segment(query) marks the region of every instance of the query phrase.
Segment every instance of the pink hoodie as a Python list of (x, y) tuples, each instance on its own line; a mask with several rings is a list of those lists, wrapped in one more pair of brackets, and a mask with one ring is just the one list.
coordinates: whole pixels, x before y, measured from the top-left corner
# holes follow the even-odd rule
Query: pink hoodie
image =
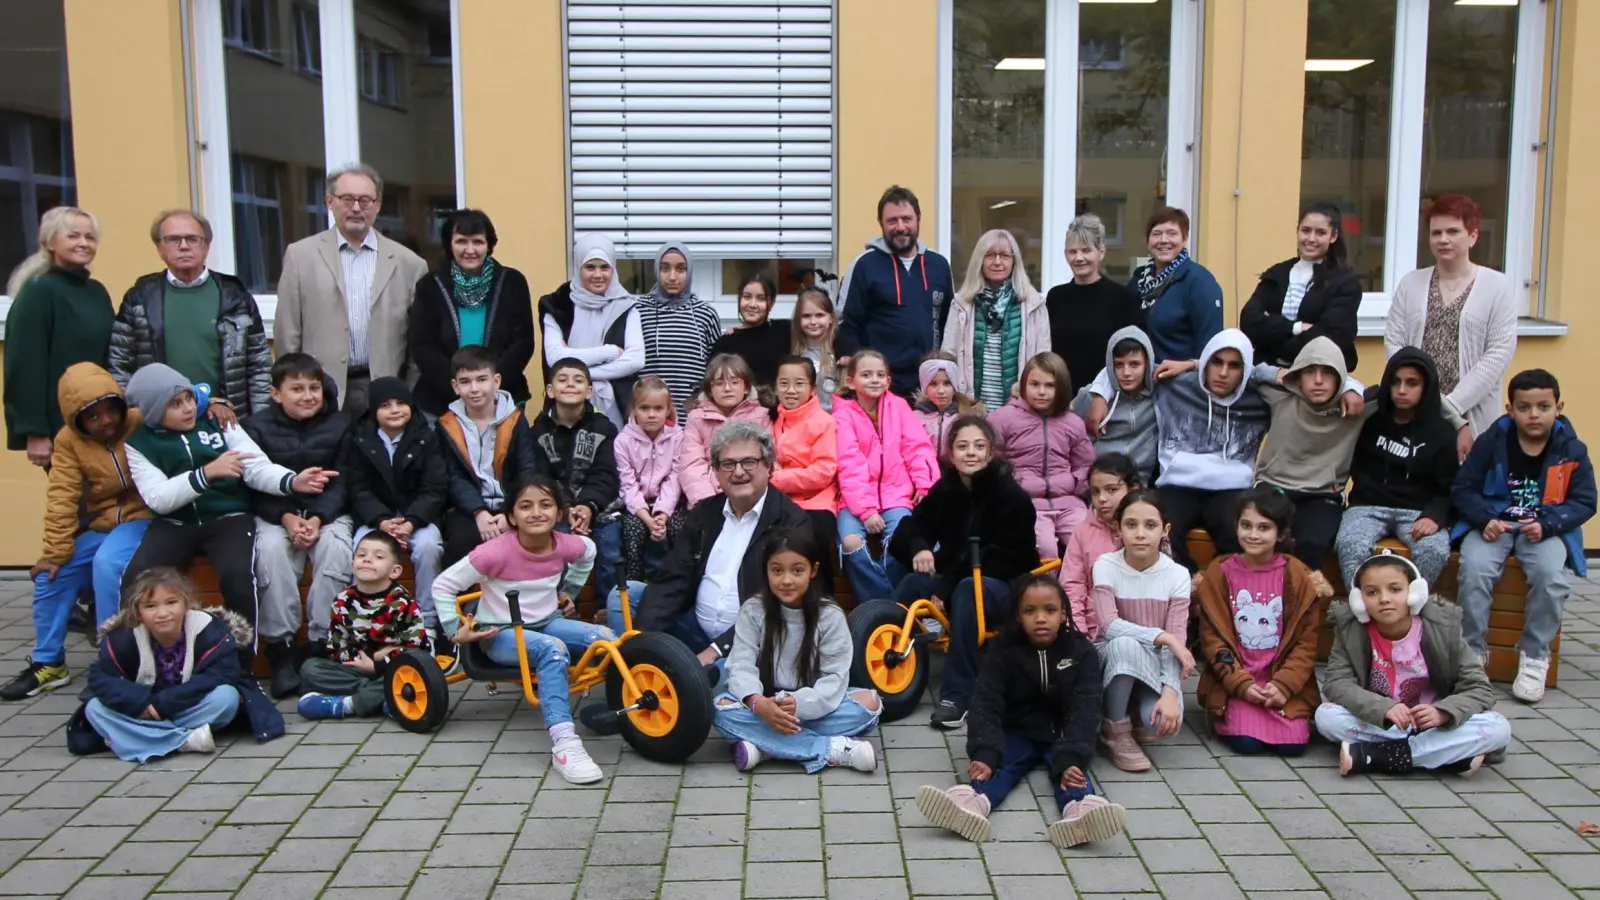
[(988, 420), (997, 433), (1000, 456), (1012, 464), (1018, 482), (1035, 502), (1035, 507), (1042, 510), (1087, 509), (1088, 475), (1095, 459), (1095, 452), (1082, 419), (1070, 410), (1049, 419), (1033, 409), (1021, 398), (1012, 398), (1005, 406), (989, 415)]
[(876, 425), (855, 399), (835, 396), (832, 413), (838, 424), (838, 447), (841, 506), (863, 520), (886, 509), (911, 508), (914, 493), (927, 492), (939, 478), (937, 458), (929, 437), (905, 400), (891, 393), (887, 393), (878, 400), (878, 421)]
[(684, 435), (683, 429), (673, 424), (665, 424), (652, 440), (631, 417), (614, 442), (615, 455), (621, 486), (621, 494), (627, 514), (635, 514), (640, 508), (647, 507), (653, 512), (671, 514), (677, 507), (682, 495), (677, 469), (678, 454)]
[(1093, 566), (1101, 555), (1121, 549), (1122, 543), (1119, 532), (1096, 515), (1091, 514), (1090, 518), (1073, 530), (1065, 551), (1060, 572), (1060, 580), (1069, 598), (1072, 616), (1079, 629), (1092, 640), (1098, 635), (1098, 624), (1093, 595)]
[(744, 400), (730, 415), (723, 414), (709, 398), (703, 398), (689, 413), (678, 457), (678, 472), (682, 490), (691, 506), (720, 492), (711, 464), (711, 444), (715, 432), (730, 419), (746, 420), (771, 430), (769, 411), (754, 399)]

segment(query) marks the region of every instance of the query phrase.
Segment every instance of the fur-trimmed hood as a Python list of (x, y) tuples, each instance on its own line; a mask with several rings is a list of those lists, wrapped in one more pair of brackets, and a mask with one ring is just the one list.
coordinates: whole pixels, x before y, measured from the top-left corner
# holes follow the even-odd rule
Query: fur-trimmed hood
[[(222, 607), (199, 607), (191, 606), (185, 621), (185, 634), (197, 634), (210, 624), (209, 619), (219, 619), (226, 623), (237, 645), (244, 648), (253, 647), (254, 630), (242, 615)], [(143, 633), (144, 639), (148, 641), (148, 629), (140, 622), (135, 605), (131, 604), (124, 607), (115, 615), (107, 619), (98, 629), (102, 637), (120, 629), (128, 629)], [(195, 618), (196, 614), (206, 617), (208, 621), (201, 621)]]

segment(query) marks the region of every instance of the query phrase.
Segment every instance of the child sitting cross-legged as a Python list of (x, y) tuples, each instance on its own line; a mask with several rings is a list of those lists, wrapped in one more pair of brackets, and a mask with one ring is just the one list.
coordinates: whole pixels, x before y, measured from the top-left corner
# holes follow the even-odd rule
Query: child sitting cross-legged
[[(513, 484), (507, 494), (507, 514), (513, 530), (481, 545), (440, 575), (434, 584), (434, 600), (443, 628), (458, 645), (482, 641), (484, 651), (496, 665), (519, 666), (516, 631), (512, 628), (508, 593), (516, 591), (522, 623), (522, 637), (531, 668), (536, 672), (540, 708), (551, 740), (553, 767), (570, 783), (587, 784), (605, 777), (585, 749), (573, 726), (569, 694), (569, 647), (580, 650), (601, 639), (613, 639), (613, 633), (604, 626), (586, 624), (571, 618), (578, 613), (572, 599), (585, 583), (595, 563), (595, 546), (589, 538), (555, 530), (568, 514), (561, 487), (546, 475), (532, 475)], [(473, 621), (460, 620), (454, 598), (480, 584), (482, 592)]]
[(969, 711), (967, 747), (969, 783), (944, 790), (924, 785), (916, 793), (917, 807), (929, 821), (974, 841), (989, 840), (989, 813), (1040, 764), (1045, 764), (1062, 817), (1048, 828), (1053, 844), (1065, 848), (1114, 837), (1125, 828), (1125, 809), (1095, 794), (1089, 770), (1094, 751), (1101, 704), (1100, 661), (1091, 641), (1074, 626), (1068, 611), (1068, 600), (1059, 583), (1051, 575), (1029, 575), (1019, 579), (1015, 614), (986, 651)]
[(750, 770), (767, 757), (798, 761), (812, 774), (830, 766), (847, 766), (866, 773), (877, 769), (876, 753), (870, 742), (856, 738), (875, 727), (882, 707), (874, 690), (848, 688), (853, 647), (845, 614), (823, 594), (824, 582), (818, 577), (824, 545), (802, 531), (775, 532), (763, 549), (767, 589), (742, 604), (734, 630), (734, 642), (726, 664), (726, 693), (717, 698), (714, 725), (730, 741), (733, 764), (741, 772)]
[(1340, 745), (1340, 772), (1345, 775), (1363, 772), (1406, 774), (1416, 769), (1473, 774), (1489, 755), (1508, 747), (1512, 731), (1506, 718), (1491, 710), (1496, 700), (1481, 659), (1463, 637), (1461, 608), (1429, 595), (1429, 586), (1412, 562), (1400, 556), (1385, 554), (1369, 558), (1358, 569), (1348, 604), (1335, 604), (1329, 612), (1335, 638), (1322, 688), (1324, 701), (1314, 716), (1319, 733)]
[(297, 711), (305, 718), (318, 719), (376, 715), (384, 708), (386, 669), (396, 654), (408, 649), (426, 649), (428, 637), (419, 605), (398, 581), (402, 572), (402, 549), (397, 539), (383, 531), (370, 531), (357, 542), (352, 565), (355, 583), (345, 588), (333, 602), (327, 641), (327, 657), (306, 659), (300, 670), (301, 685), (309, 691), (300, 698)]

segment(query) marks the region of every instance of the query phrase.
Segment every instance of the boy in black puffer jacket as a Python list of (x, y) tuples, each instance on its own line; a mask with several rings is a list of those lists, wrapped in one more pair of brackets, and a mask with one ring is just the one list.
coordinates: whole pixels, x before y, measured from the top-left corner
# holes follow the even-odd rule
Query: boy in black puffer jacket
[(587, 364), (571, 357), (554, 362), (546, 389), (547, 402), (537, 418), (530, 418), (531, 433), (539, 450), (539, 463), (549, 466), (549, 473), (565, 490), (571, 503), (566, 531), (591, 537), (597, 548), (595, 575), (595, 597), (608, 597), (616, 584), (617, 561), (621, 555), (620, 478), (615, 457), (616, 426), (591, 404), (592, 389)]
[[(251, 507), (257, 519), (254, 566), (260, 598), (259, 632), (272, 672), (271, 696), (279, 699), (299, 691), (298, 663), (291, 645), (305, 618), (308, 638), (314, 648), (325, 642), (334, 598), (351, 580), (353, 522), (346, 513), (348, 495), (343, 479), (334, 477), (321, 494), (253, 495)], [(337, 388), (314, 357), (300, 352), (280, 356), (272, 367), (271, 405), (247, 419), (243, 427), (270, 461), (298, 471), (312, 466), (337, 471), (349, 417), (338, 411)], [(313, 575), (306, 599), (309, 616), (303, 618), (299, 585), (309, 557)], [(308, 655), (326, 655), (314, 649)]]

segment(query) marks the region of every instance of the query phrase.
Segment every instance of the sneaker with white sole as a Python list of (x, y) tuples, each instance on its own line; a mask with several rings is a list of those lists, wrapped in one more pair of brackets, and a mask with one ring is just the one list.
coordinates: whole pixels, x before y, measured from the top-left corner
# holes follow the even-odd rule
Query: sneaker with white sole
[(27, 666), (17, 677), (0, 689), (0, 700), (11, 702), (35, 696), (42, 692), (51, 691), (71, 683), (72, 675), (64, 662), (56, 664), (36, 663), (29, 657)]
[(733, 742), (730, 746), (731, 761), (738, 772), (749, 772), (765, 759), (764, 753), (756, 745), (749, 741), (741, 740)]
[(1108, 801), (1097, 795), (1090, 794), (1079, 800), (1069, 802), (1063, 810), (1061, 819), (1050, 825), (1048, 830), (1051, 841), (1057, 848), (1068, 848), (1109, 839), (1124, 831), (1126, 820), (1126, 812), (1123, 806)]
[(568, 782), (574, 784), (587, 784), (599, 781), (604, 777), (602, 771), (587, 752), (579, 738), (573, 737), (554, 744), (552, 755), (552, 763), (560, 775)]
[(215, 742), (209, 725), (203, 725), (190, 731), (182, 745), (177, 750), (181, 753), (212, 753), (215, 749)]
[(877, 765), (875, 750), (870, 742), (844, 737), (831, 737), (829, 744), (828, 766), (847, 767), (863, 772), (875, 772)]
[(1518, 700), (1530, 704), (1539, 702), (1544, 695), (1550, 660), (1534, 658), (1524, 654), (1520, 657), (1519, 669), (1512, 686), (1512, 694)]
[(925, 784), (916, 791), (915, 802), (920, 812), (933, 825), (950, 830), (973, 842), (987, 842), (992, 830), (988, 818), (991, 808), (989, 800), (966, 785), (959, 785), (943, 790)]

